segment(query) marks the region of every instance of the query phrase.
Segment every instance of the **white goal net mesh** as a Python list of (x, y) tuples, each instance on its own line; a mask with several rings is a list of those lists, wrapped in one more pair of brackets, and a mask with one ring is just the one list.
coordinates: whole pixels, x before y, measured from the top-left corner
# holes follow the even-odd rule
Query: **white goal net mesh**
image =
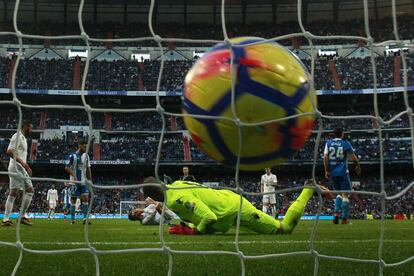
[[(22, 108), (65, 109), (77, 109), (87, 113), (89, 124), (89, 131), (93, 130), (92, 112), (101, 113), (107, 112), (118, 113), (156, 112), (162, 117), (162, 126), (154, 171), (155, 176), (159, 179), (159, 169), (162, 144), (166, 130), (166, 116), (184, 116), (180, 114), (166, 112), (162, 105), (159, 94), (165, 59), (164, 55), (165, 49), (161, 44), (169, 41), (197, 44), (211, 44), (223, 42), (230, 48), (234, 47), (228, 37), (226, 26), (226, 0), (221, 0), (221, 23), (224, 40), (203, 40), (160, 37), (154, 30), (152, 22), (156, 0), (151, 1), (148, 18), (148, 22), (151, 37), (144, 37), (113, 39), (101, 39), (90, 37), (84, 28), (83, 19), (84, 0), (80, 1), (78, 13), (78, 21), (81, 32), (79, 35), (55, 36), (34, 35), (21, 32), (17, 20), (21, 1), (15, 1), (13, 17), (14, 32), (0, 32), (0, 35), (9, 35), (17, 37), (19, 45), (19, 51), (12, 76), (12, 89), (13, 101), (0, 101), (0, 105), (12, 105), (16, 106), (19, 116), (18, 130), (22, 123)], [(77, 106), (59, 105), (34, 105), (23, 103), (16, 93), (16, 74), (23, 49), (23, 39), (56, 40), (68, 40), (79, 39), (83, 41), (91, 54), (91, 43), (98, 42), (136, 42), (153, 41), (157, 43), (161, 58), (160, 69), (157, 85), (156, 106), (152, 108), (128, 109), (104, 108), (95, 108), (88, 104), (85, 98), (85, 94), (81, 94), (82, 104)], [(322, 133), (324, 129), (323, 124), (324, 120), (345, 120), (360, 119), (377, 120), (378, 128), (381, 191), (377, 192), (355, 191), (354, 193), (380, 198), (381, 204), (381, 223), (378, 250), (378, 257), (373, 259), (364, 259), (320, 254), (316, 249), (315, 242), (322, 205), (322, 190), (317, 190), (319, 203), (317, 218), (314, 223), (307, 251), (259, 255), (247, 255), (240, 249), (240, 210), (237, 220), (237, 225), (234, 243), (235, 251), (213, 251), (179, 250), (170, 248), (164, 239), (164, 230), (161, 219), (159, 234), (161, 247), (155, 248), (144, 248), (109, 250), (97, 250), (91, 242), (87, 223), (84, 227), (84, 236), (86, 247), (56, 250), (32, 250), (22, 243), (19, 219), (16, 229), (16, 243), (0, 241), (1, 246), (17, 248), (20, 254), (12, 275), (17, 273), (24, 257), (24, 252), (36, 254), (63, 254), (81, 252), (89, 252), (94, 258), (96, 270), (96, 275), (100, 275), (100, 256), (106, 254), (115, 254), (141, 252), (157, 252), (167, 255), (169, 260), (168, 275), (172, 275), (174, 267), (173, 254), (205, 254), (232, 255), (240, 259), (240, 267), (241, 275), (245, 275), (245, 264), (248, 260), (283, 257), (288, 256), (309, 256), (314, 258), (314, 275), (319, 274), (319, 260), (324, 259), (376, 264), (381, 275), (386, 267), (399, 266), (414, 260), (414, 256), (392, 263), (386, 263), (383, 257), (384, 251), (384, 214), (387, 201), (401, 197), (414, 186), (413, 182), (396, 194), (390, 195), (386, 193), (384, 179), (383, 135), (382, 127), (390, 124), (402, 116), (408, 116), (411, 130), (411, 144), (413, 144), (414, 132), (412, 110), (409, 104), (407, 89), (407, 65), (404, 52), (401, 51), (402, 59), (405, 108), (400, 113), (386, 121), (380, 115), (378, 106), (376, 65), (374, 55), (371, 55), (371, 62), (374, 92), (373, 97), (374, 115), (342, 116), (330, 116), (322, 114), (316, 107), (315, 113), (319, 121), (319, 126), (314, 148), (312, 176), (315, 180), (316, 161), (319, 157), (318, 148)], [(313, 40), (360, 40), (366, 42), (368, 48), (374, 53), (374, 47), (394, 44), (404, 46), (399, 36), (397, 21), (396, 0), (391, 0), (394, 35), (394, 40), (379, 42), (375, 42), (371, 34), (369, 20), (369, 0), (364, 0), (363, 4), (366, 36), (348, 36), (338, 35), (320, 36), (307, 31), (302, 22), (302, 13), (303, 1), (297, 0), (297, 19), (300, 26), (301, 32), (270, 38), (266, 41), (277, 41), (297, 37), (303, 37), (307, 39), (310, 47), (315, 50)], [(93, 205), (94, 191), (101, 189), (139, 189), (146, 185), (161, 185), (156, 183), (133, 185), (98, 185), (88, 181), (92, 199), (89, 209), (89, 213)], [(262, 194), (245, 192), (239, 184), (239, 154), (235, 174), (235, 180), (236, 188), (230, 188), (241, 196), (246, 195), (262, 195)], [(86, 59), (80, 90), (84, 91), (91, 59), (89, 54)], [(233, 122), (239, 126), (239, 130), (247, 123), (239, 122), (235, 109), (233, 84), (232, 91), (232, 98)], [(52, 181), (64, 183), (65, 179), (31, 177), (32, 180), (45, 181)], [(278, 193), (301, 190), (302, 186), (275, 191)], [(311, 75), (314, 76), (315, 64), (315, 55), (312, 55), (311, 68)], [(88, 135), (88, 150), (91, 143), (92, 135)], [(243, 144), (242, 137), (239, 132), (239, 145)], [(221, 117), (209, 117), (208, 119), (228, 119)], [(261, 125), (270, 122), (268, 121), (254, 125)]]

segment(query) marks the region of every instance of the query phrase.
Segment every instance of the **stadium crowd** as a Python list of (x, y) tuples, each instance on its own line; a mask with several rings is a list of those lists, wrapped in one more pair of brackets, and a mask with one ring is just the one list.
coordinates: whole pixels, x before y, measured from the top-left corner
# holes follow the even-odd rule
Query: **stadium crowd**
[[(114, 61), (101, 61), (93, 60), (90, 64), (85, 89), (92, 90), (126, 91), (131, 90), (155, 91), (159, 74), (160, 60), (146, 60), (142, 63), (135, 61), (122, 60)], [(72, 89), (73, 60), (42, 60), (34, 58), (21, 60), (17, 70), (16, 88), (35, 89)], [(373, 87), (373, 81), (372, 68), (369, 57), (363, 58), (347, 58), (341, 57), (334, 59), (342, 89), (360, 89)], [(195, 60), (176, 60), (174, 61), (165, 61), (160, 87), (160, 91), (182, 91), (184, 78)], [(394, 57), (377, 56), (376, 61), (377, 75), (377, 87), (394, 87)], [(314, 80), (316, 89), (335, 89), (334, 80), (326, 58), (318, 58), (315, 62), (315, 71)], [(0, 72), (5, 71), (1, 78), (0, 85), (7, 88), (8, 68), (11, 60), (5, 58), (0, 58)], [(414, 60), (413, 56), (407, 56), (408, 84), (414, 86), (414, 79), (411, 73), (414, 66)], [(310, 69), (310, 60), (303, 60), (306, 67)], [(81, 62), (82, 68), (85, 62)]]
[[(153, 163), (156, 159), (157, 151), (159, 143), (159, 137), (152, 135), (142, 135), (133, 137), (124, 136), (105, 140), (101, 140), (99, 146), (100, 160), (126, 160), (135, 163)], [(68, 152), (76, 148), (78, 137), (65, 137), (67, 140), (59, 139), (41, 139), (37, 141), (37, 150), (33, 153), (36, 161), (62, 160), (66, 159)], [(392, 138), (394, 139), (383, 139), (383, 152), (384, 160), (389, 162), (394, 161), (406, 161), (411, 159), (411, 141), (407, 139)], [(184, 147), (184, 139), (181, 134), (166, 134), (163, 140), (160, 161), (163, 162), (183, 162), (185, 154)], [(355, 149), (357, 156), (364, 161), (379, 161), (379, 147), (378, 138), (374, 136), (359, 136), (349, 140)], [(289, 160), (294, 163), (301, 162), (312, 162), (315, 143), (315, 139), (312, 138)], [(189, 148), (192, 162), (213, 162), (210, 158), (205, 155), (192, 141), (189, 141)], [(324, 144), (326, 140), (326, 137), (321, 140), (318, 150), (320, 161), (323, 155)], [(9, 139), (0, 139), (0, 151), (4, 151), (8, 144)], [(92, 160), (95, 154), (91, 146), (90, 153)]]
[[(93, 128), (100, 130), (123, 131), (162, 131), (162, 117), (156, 112), (113, 113), (94, 112), (92, 115)], [(33, 123), (34, 129), (59, 129), (63, 126), (89, 126), (89, 121), (86, 112), (72, 109), (51, 109), (35, 110), (23, 109), (23, 119), (29, 118)], [(354, 130), (369, 130), (378, 128), (378, 123), (371, 118), (365, 118), (342, 120), (325, 118), (323, 121), (323, 126), (325, 130), (331, 130), (336, 127), (340, 126), (349, 131)], [(331, 108), (326, 108), (321, 106), (321, 111), (324, 115), (331, 116), (374, 115), (373, 108), (353, 107), (342, 109), (338, 105)], [(0, 111), (0, 129), (16, 129), (18, 121), (18, 113), (15, 107), (5, 108)], [(384, 121), (388, 120), (405, 110), (404, 105), (394, 106), (385, 103), (380, 109), (380, 114)], [(182, 117), (176, 116), (166, 116), (166, 131), (179, 131), (185, 129)], [(407, 115), (403, 115), (387, 125), (382, 125), (382, 129), (409, 128), (409, 121)], [(41, 126), (42, 111), (44, 114), (44, 125)], [(113, 105), (113, 107), (122, 108), (122, 105)], [(317, 125), (314, 129), (319, 129)]]
[[(187, 25), (177, 22), (171, 22), (165, 23), (159, 22), (153, 26), (155, 33), (165, 38), (209, 39), (220, 40), (224, 38), (221, 24), (213, 24), (209, 22), (192, 23)], [(246, 36), (253, 36), (271, 38), (292, 33), (302, 32), (297, 21), (281, 23), (259, 22), (244, 24), (230, 21), (226, 23), (227, 32), (229, 37)], [(114, 22), (93, 23), (85, 20), (83, 24), (86, 31), (91, 38), (108, 38), (108, 36), (115, 38), (148, 37), (152, 37), (147, 24), (132, 22), (125, 24)], [(366, 36), (363, 19), (350, 19), (338, 22), (326, 20), (312, 21), (305, 24), (306, 30), (316, 35), (326, 36), (333, 35), (358, 36)], [(65, 23), (40, 20), (36, 23), (18, 20), (19, 30), (26, 34), (51, 35), (80, 35), (79, 22), (69, 22)], [(393, 32), (393, 22), (390, 16), (376, 20), (372, 19), (370, 23), (371, 36), (377, 41), (382, 41), (395, 39)], [(412, 18), (408, 15), (398, 15), (398, 29), (401, 40), (414, 38), (414, 29), (412, 23)], [(356, 44), (358, 40), (332, 39), (317, 39), (313, 44)], [(82, 45), (86, 43), (80, 39), (51, 40), (51, 44), (62, 44)], [(2, 36), (0, 43), (18, 43), (15, 36)], [(0, 31), (14, 31), (12, 21), (2, 23)], [(143, 46), (158, 46), (153, 39), (139, 42)], [(115, 46), (136, 46), (136, 42), (114, 42)], [(31, 39), (25, 39), (25, 43), (37, 44), (42, 41)], [(285, 45), (292, 45), (291, 39), (278, 41)], [(299, 44), (307, 45), (307, 40), (299, 37)], [(95, 41), (94, 45), (104, 44)], [(193, 45), (187, 42), (186, 46)]]

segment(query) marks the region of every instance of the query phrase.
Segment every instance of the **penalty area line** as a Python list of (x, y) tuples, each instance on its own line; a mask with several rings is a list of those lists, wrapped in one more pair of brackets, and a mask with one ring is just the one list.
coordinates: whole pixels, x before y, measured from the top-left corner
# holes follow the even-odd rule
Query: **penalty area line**
[[(255, 240), (238, 241), (239, 244), (306, 244), (310, 242), (309, 240), (285, 240), (281, 241), (279, 240), (273, 241)], [(142, 241), (144, 242), (90, 242), (91, 245), (159, 245), (162, 243), (157, 241), (151, 242)], [(196, 241), (166, 241), (165, 244), (171, 244), (169, 245), (178, 244), (176, 245), (189, 244), (193, 245), (196, 244), (210, 244), (214, 243), (219, 244), (235, 244), (235, 241), (216, 241), (212, 242), (204, 241), (206, 242)], [(81, 241), (77, 242), (48, 242), (32, 241), (23, 242), (24, 245), (87, 245), (86, 243)], [(327, 240), (315, 241), (315, 243), (320, 244), (352, 243), (376, 243), (379, 241), (375, 239), (368, 239), (364, 240), (351, 240), (343, 241), (331, 240)], [(384, 242), (389, 243), (414, 243), (414, 240), (384, 240)]]

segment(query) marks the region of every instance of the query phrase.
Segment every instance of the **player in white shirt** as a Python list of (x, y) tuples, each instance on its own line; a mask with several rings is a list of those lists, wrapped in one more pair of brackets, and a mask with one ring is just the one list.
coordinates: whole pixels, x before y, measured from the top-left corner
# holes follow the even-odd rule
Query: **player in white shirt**
[[(26, 137), (31, 135), (33, 126), (31, 122), (27, 121), (23, 121), (21, 125), (21, 129), (13, 135), (8, 146), (6, 153), (10, 158), (8, 169), (8, 172), (17, 174), (18, 176), (9, 175), (10, 183), (9, 195), (8, 196), (5, 205), (5, 209), (4, 218), (2, 222), (2, 226), (12, 226), (13, 224), (9, 219), (13, 208), (14, 202), (19, 190), (23, 190), (21, 214), (22, 214), (21, 223), (27, 225), (32, 225), (29, 219), (24, 216), (32, 200), (34, 193), (34, 189), (31, 180), (23, 177), (28, 177), (32, 176), (32, 171), (27, 163), (27, 151), (28, 147)], [(13, 159), (15, 155), (16, 160)]]
[[(161, 216), (162, 212), (162, 204), (156, 201), (149, 197), (145, 200), (147, 207), (143, 209), (141, 208), (137, 208), (129, 212), (128, 216), (129, 220), (135, 221), (138, 220), (144, 225), (156, 225), (160, 223)], [(171, 220), (173, 219), (175, 215), (172, 211), (165, 207), (164, 218), (164, 224), (170, 224)]]
[[(266, 172), (261, 178), (261, 192), (264, 193), (270, 192), (275, 192), (275, 188), (277, 185), (277, 179), (276, 175), (272, 174), (270, 168), (265, 168), (265, 172)], [(263, 202), (262, 200), (263, 205), (262, 210), (264, 213), (268, 213), (270, 211), (273, 217), (277, 217), (276, 202), (276, 197), (275, 193), (271, 194), (269, 194), (263, 195)]]
[(57, 205), (58, 201), (58, 193), (56, 189), (54, 184), (52, 184), (51, 187), (52, 188), (48, 190), (47, 195), (47, 199), (46, 199), (49, 205), (48, 220), (53, 219), (54, 219), (55, 215), (55, 209)]

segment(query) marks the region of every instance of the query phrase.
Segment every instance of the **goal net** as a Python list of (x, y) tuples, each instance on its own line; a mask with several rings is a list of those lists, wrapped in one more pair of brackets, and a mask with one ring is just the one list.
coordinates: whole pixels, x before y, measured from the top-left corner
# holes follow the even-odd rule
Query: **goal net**
[[(223, 40), (213, 40), (173, 38), (162, 37), (155, 32), (153, 26), (153, 21), (156, 11), (156, 0), (151, 0), (148, 18), (150, 37), (144, 37), (103, 39), (95, 38), (86, 32), (84, 26), (84, 8), (85, 0), (80, 1), (78, 12), (78, 22), (81, 33), (77, 35), (53, 36), (35, 35), (22, 32), (18, 21), (22, 1), (17, 0), (14, 7), (13, 20), (14, 32), (0, 32), (0, 35), (11, 35), (17, 38), (19, 46), (16, 62), (12, 75), (11, 90), (13, 99), (8, 101), (0, 100), (0, 106), (13, 105), (17, 108), (19, 116), (18, 129), (22, 126), (22, 108), (36, 109), (40, 108), (49, 109), (78, 110), (86, 113), (89, 121), (88, 150), (91, 146), (94, 127), (92, 113), (132, 113), (155, 112), (161, 116), (162, 124), (154, 169), (154, 173), (157, 179), (163, 178), (159, 171), (161, 151), (167, 130), (166, 125), (166, 116), (173, 116), (182, 117), (183, 115), (165, 111), (159, 94), (165, 60), (163, 43), (176, 42), (199, 44), (211, 44), (223, 42), (231, 49), (232, 45), (226, 27), (226, 1), (222, 0), (220, 6), (220, 14)], [(16, 76), (24, 46), (23, 39), (48, 40), (82, 40), (87, 47), (87, 53), (91, 53), (91, 43), (124, 42), (133, 41), (137, 43), (148, 41), (154, 41), (158, 46), (161, 61), (156, 89), (156, 105), (151, 108), (129, 109), (92, 107), (86, 100), (85, 93), (80, 94), (82, 105), (72, 106), (61, 104), (45, 105), (41, 106), (22, 102), (16, 92)], [(401, 266), (413, 260), (414, 256), (391, 263), (384, 261), (384, 219), (386, 202), (401, 197), (414, 186), (413, 182), (396, 194), (387, 194), (384, 183), (383, 126), (390, 124), (402, 116), (408, 116), (411, 133), (411, 145), (413, 144), (414, 132), (412, 113), (408, 98), (407, 87), (407, 65), (404, 52), (401, 52), (403, 73), (403, 95), (405, 105), (401, 108), (401, 112), (386, 121), (381, 117), (378, 102), (377, 83), (377, 69), (374, 55), (371, 55), (371, 67), (373, 79), (372, 86), (374, 90), (373, 97), (374, 114), (347, 116), (325, 115), (317, 109), (315, 113), (318, 120), (318, 126), (313, 155), (312, 179), (316, 177), (316, 162), (319, 158), (318, 149), (324, 129), (324, 123), (329, 120), (346, 120), (363, 119), (376, 121), (378, 126), (377, 130), (379, 143), (380, 175), (380, 192), (356, 191), (352, 193), (379, 198), (381, 203), (381, 224), (378, 242), (378, 257), (371, 259), (365, 259), (321, 254), (317, 251), (316, 238), (323, 201), (321, 191), (318, 190), (318, 211), (308, 243), (309, 249), (304, 251), (256, 255), (246, 255), (240, 247), (240, 211), (237, 218), (236, 231), (234, 242), (235, 247), (233, 251), (219, 250), (210, 250), (202, 251), (173, 249), (166, 243), (162, 225), (159, 232), (160, 246), (155, 248), (124, 249), (114, 250), (96, 249), (90, 241), (90, 227), (86, 223), (84, 229), (84, 237), (87, 247), (55, 250), (38, 250), (32, 249), (22, 242), (21, 233), (20, 218), (16, 228), (16, 242), (8, 242), (0, 240), (0, 245), (13, 248), (19, 250), (19, 258), (15, 265), (12, 275), (16, 274), (23, 261), (26, 252), (33, 254), (47, 254), (89, 252), (95, 261), (96, 275), (100, 275), (101, 256), (108, 254), (116, 254), (140, 252), (156, 252), (168, 256), (168, 275), (172, 275), (175, 264), (173, 254), (209, 254), (233, 256), (239, 259), (241, 275), (245, 275), (246, 261), (297, 256), (307, 256), (314, 259), (314, 276), (319, 273), (319, 264), (322, 259), (364, 263), (377, 265), (381, 276), (387, 267)], [(365, 31), (366, 36), (328, 35), (315, 35), (306, 29), (302, 21), (304, 1), (298, 0), (296, 4), (297, 19), (300, 27), (300, 32), (268, 38), (268, 41), (278, 41), (291, 38), (304, 37), (308, 42), (310, 47), (316, 52), (315, 41), (333, 40), (352, 41), (359, 40), (365, 42), (370, 51), (374, 52), (375, 47), (387, 45), (404, 45), (399, 36), (397, 20), (396, 1), (391, 1), (394, 36), (393, 40), (377, 42), (372, 38), (369, 13), (369, 0), (363, 0)], [(146, 185), (161, 185), (156, 183), (129, 185), (100, 185), (93, 182), (86, 182), (90, 189), (92, 199), (89, 205), (89, 213), (93, 207), (94, 193), (99, 190), (122, 189), (126, 190), (139, 189)], [(235, 170), (234, 182), (236, 186), (228, 188), (243, 196), (255, 196), (261, 193), (246, 192), (240, 184), (238, 163)], [(91, 55), (87, 54), (80, 90), (84, 91), (91, 62)], [(125, 214), (129, 207), (142, 204), (142, 202), (125, 202), (120, 202), (120, 215)], [(64, 183), (66, 179), (47, 178), (33, 176), (32, 181), (50, 181)], [(275, 192), (284, 193), (292, 191), (298, 191), (302, 187), (292, 187)], [(315, 56), (313, 53), (311, 63), (311, 76), (315, 75)], [(234, 116), (233, 120), (240, 128), (246, 125)], [(244, 143), (239, 134), (239, 146)], [(0, 174), (11, 174), (5, 171)], [(263, 125), (265, 122), (255, 124)], [(234, 85), (232, 91), (234, 97)]]
[(119, 206), (119, 214), (120, 216), (124, 215), (128, 215), (129, 211), (138, 208), (144, 209), (146, 204), (145, 205), (145, 201), (120, 201)]

